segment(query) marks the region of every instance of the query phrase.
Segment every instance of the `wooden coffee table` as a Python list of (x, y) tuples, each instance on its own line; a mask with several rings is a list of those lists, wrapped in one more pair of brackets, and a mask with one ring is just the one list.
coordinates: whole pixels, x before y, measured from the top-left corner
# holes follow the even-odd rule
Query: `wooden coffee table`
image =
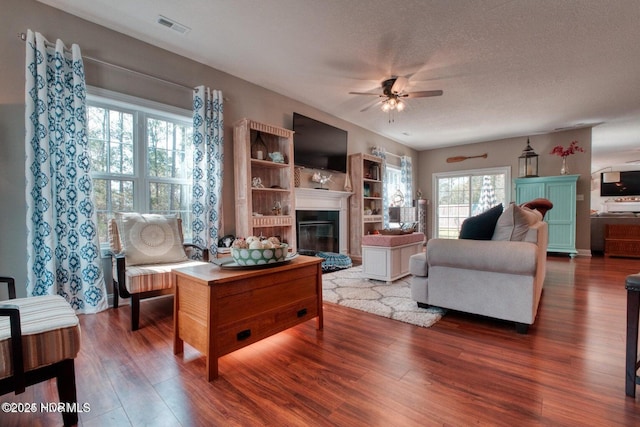
[(225, 269), (213, 264), (181, 268), (173, 271), (175, 291), (174, 308), (174, 354), (182, 353), (185, 341), (206, 356), (208, 382), (218, 377), (218, 358), (224, 355), (313, 318), (317, 318), (317, 330), (323, 329), (321, 257), (299, 256), (285, 263), (274, 267), (258, 269)]

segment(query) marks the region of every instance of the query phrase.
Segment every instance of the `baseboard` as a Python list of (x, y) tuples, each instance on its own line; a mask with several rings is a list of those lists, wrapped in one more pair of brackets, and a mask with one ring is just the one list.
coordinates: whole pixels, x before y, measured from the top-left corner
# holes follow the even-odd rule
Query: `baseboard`
[(578, 252), (576, 256), (592, 257), (592, 254), (590, 249), (577, 249)]

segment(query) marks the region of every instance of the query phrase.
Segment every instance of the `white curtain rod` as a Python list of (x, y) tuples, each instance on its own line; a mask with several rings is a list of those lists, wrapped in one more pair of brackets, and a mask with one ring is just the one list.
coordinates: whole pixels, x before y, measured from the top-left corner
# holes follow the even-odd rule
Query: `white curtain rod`
[(405, 157), (405, 155), (398, 155), (394, 153), (386, 152), (386, 155), (389, 155), (394, 157), (399, 158)]
[[(385, 153), (386, 155), (398, 158), (406, 157), (404, 156), (406, 155), (399, 155), (389, 152), (385, 151)], [(378, 148), (380, 147), (374, 146), (373, 145), (372, 149)], [(407, 157), (409, 157), (409, 156), (405, 156)]]
[[(83, 58), (92, 62), (110, 67), (123, 71), (154, 80), (191, 91), (195, 88), (185, 85), (171, 81), (146, 73), (135, 70), (115, 64), (95, 58), (90, 56), (82, 55)], [(18, 37), (23, 41), (26, 41), (26, 33), (18, 33)], [(49, 47), (55, 48), (55, 44), (45, 40), (45, 44)], [(71, 52), (65, 45), (64, 52)], [(227, 100), (225, 97), (225, 101)]]

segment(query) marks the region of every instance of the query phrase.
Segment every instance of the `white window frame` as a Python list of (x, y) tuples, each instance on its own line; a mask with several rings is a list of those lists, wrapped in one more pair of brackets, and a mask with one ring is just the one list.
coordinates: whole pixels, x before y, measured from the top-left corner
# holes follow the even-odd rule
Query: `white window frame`
[(438, 229), (439, 217), (439, 204), (440, 198), (438, 182), (440, 178), (464, 177), (489, 175), (504, 174), (505, 178), (505, 205), (508, 205), (512, 199), (512, 191), (511, 168), (512, 167), (507, 166), (503, 167), (498, 167), (477, 169), (443, 172), (437, 172), (432, 174), (432, 193), (434, 196), (432, 223), (433, 237), (438, 239), (439, 227)]
[[(161, 183), (165, 182), (178, 183), (175, 179), (168, 179), (161, 177), (148, 178), (146, 159), (147, 155), (146, 132), (145, 119), (169, 120), (187, 126), (192, 126), (192, 111), (104, 89), (87, 86), (87, 105), (105, 108), (115, 108), (124, 112), (134, 114), (142, 113), (143, 120), (136, 121), (138, 128), (133, 131), (139, 136), (138, 141), (134, 136), (134, 174), (124, 176), (111, 173), (95, 172), (91, 173), (92, 178), (101, 179), (110, 179), (118, 176), (134, 182), (134, 193), (133, 208), (136, 212), (148, 213), (150, 204), (150, 186), (152, 182)], [(102, 249), (108, 247), (108, 242), (101, 242)], [(182, 180), (185, 184), (192, 185), (188, 180)], [(185, 242), (191, 242), (186, 237)]]

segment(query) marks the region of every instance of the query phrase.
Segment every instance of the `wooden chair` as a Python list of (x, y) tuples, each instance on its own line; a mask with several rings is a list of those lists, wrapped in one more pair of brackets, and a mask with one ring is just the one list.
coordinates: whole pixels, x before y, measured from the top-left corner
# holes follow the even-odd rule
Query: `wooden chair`
[[(0, 276), (0, 283), (8, 283), (10, 300), (0, 302), (0, 396), (12, 392), (19, 394), (23, 393), (27, 387), (52, 378), (56, 378), (59, 402), (65, 404), (69, 410), (62, 412), (63, 421), (65, 426), (77, 425), (78, 420), (74, 360), (80, 349), (80, 329), (78, 317), (67, 301), (59, 295), (24, 298), (16, 298), (14, 278)], [(10, 355), (7, 360), (1, 355)]]
[[(182, 225), (181, 219), (171, 215), (124, 213), (109, 221), (110, 250), (113, 261), (113, 308), (119, 308), (119, 297), (131, 299), (131, 331), (139, 329), (140, 300), (174, 293), (171, 269), (201, 264), (209, 259), (208, 249), (191, 244), (185, 244), (183, 240)], [(198, 256), (204, 261), (194, 261), (188, 256), (187, 251), (192, 256)], [(161, 248), (160, 242), (165, 242), (167, 247)]]

